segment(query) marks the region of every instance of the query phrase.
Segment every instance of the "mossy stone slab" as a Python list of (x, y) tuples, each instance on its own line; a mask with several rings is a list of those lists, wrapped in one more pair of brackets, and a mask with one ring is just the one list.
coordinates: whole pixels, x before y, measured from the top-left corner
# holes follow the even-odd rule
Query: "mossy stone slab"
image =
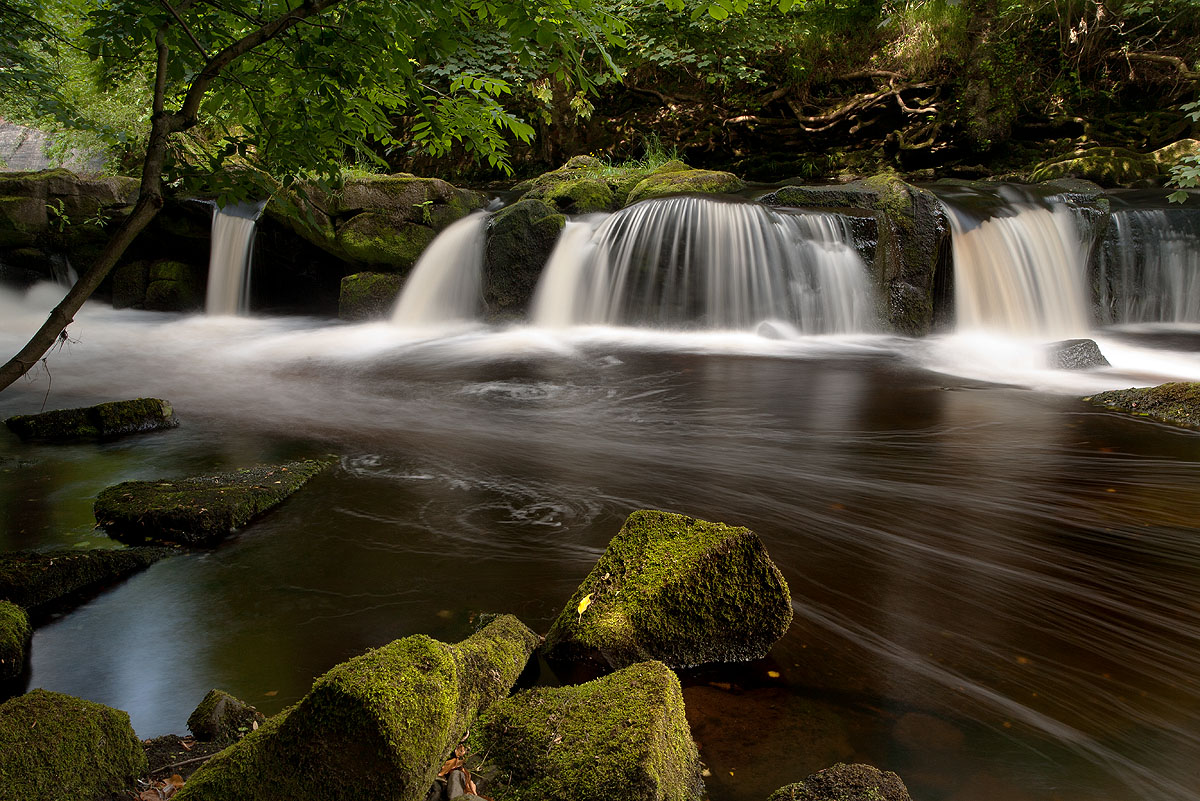
[(30, 415), (18, 415), (5, 420), (6, 426), (21, 439), (26, 441), (71, 442), (113, 438), (126, 435), (173, 428), (179, 424), (172, 407), (166, 400), (154, 398), (138, 399), (108, 402), (89, 407), (51, 411)]
[(793, 614), (788, 586), (757, 535), (750, 530), (661, 511), (643, 510), (632, 514), (554, 623), (546, 639), (547, 657), (559, 661), (598, 660), (619, 667), (647, 660), (660, 660), (673, 667), (687, 667), (706, 663), (747, 661), (763, 657), (789, 627)]
[(95, 549), (89, 550), (19, 551), (0, 554), (0, 598), (34, 610), (50, 604), (59, 604), (67, 599), (125, 578), (174, 553), (171, 549), (158, 547), (138, 547), (125, 549)]
[(451, 646), (421, 635), (405, 638), (338, 665), (316, 681), (311, 691), (299, 702), (211, 760), (190, 779), (176, 801), (284, 801), (359, 801), (369, 787), (369, 797), (383, 801), (421, 801), (429, 790), (444, 759), (460, 741), (479, 712), (507, 695), (537, 645), (537, 636), (513, 616), (502, 616), (465, 641)]
[(560, 688), (536, 688), (499, 702), (484, 715), (470, 741), (474, 752), (487, 754), (488, 767), (495, 773), (485, 792), (499, 801), (688, 801), (705, 798), (698, 753), (687, 724), (683, 697), (676, 675), (659, 661), (636, 664), (592, 682)]
[(1153, 387), (1133, 388), (1097, 393), (1083, 400), (1103, 407), (1179, 426), (1200, 429), (1200, 383), (1174, 382)]
[(0, 682), (17, 677), (22, 672), (32, 633), (32, 629), (26, 611), (17, 605), (6, 601), (0, 601)]
[(315, 476), (332, 466), (337, 458), (328, 457), (269, 466), (262, 466), (214, 475), (154, 481), (130, 481), (106, 488), (99, 495), (94, 505), (96, 521), (113, 538), (123, 542), (136, 543), (152, 540), (174, 542), (191, 546), (209, 545), (275, 507)]
[(115, 797), (126, 797), (134, 791), (136, 779), (147, 772), (147, 760), (140, 741), (134, 733), (127, 713), (96, 703), (61, 694), (37, 689), (0, 704), (0, 801), (100, 801)]
[[(739, 192), (746, 188), (746, 183), (732, 173), (697, 169), (674, 169), (673, 163), (668, 162), (635, 185), (629, 193), (626, 202), (626, 206), (646, 199), (686, 193), (715, 194), (729, 194)], [(664, 170), (668, 165), (673, 168)]]
[(866, 765), (839, 763), (809, 776), (802, 781), (782, 787), (771, 795), (767, 801), (912, 801), (904, 783), (897, 774)]

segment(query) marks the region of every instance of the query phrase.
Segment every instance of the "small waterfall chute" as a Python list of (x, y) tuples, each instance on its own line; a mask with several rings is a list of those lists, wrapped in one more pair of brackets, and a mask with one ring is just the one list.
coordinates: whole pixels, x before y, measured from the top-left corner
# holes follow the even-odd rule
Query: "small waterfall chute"
[(214, 206), (212, 234), (205, 309), (208, 315), (234, 315), (247, 313), (249, 309), (249, 295), (253, 245), (257, 220), (265, 207), (266, 201), (254, 203), (228, 204), (223, 207)]
[(1200, 213), (1192, 209), (1114, 209), (1108, 235), (1100, 256), (1100, 307), (1106, 323), (1200, 323)]
[(644, 201), (611, 215), (597, 215), (568, 223), (540, 279), (532, 307), (532, 324), (547, 327), (587, 325), (653, 326), (668, 328), (751, 329), (764, 320), (780, 320), (805, 334), (861, 332), (870, 329), (874, 311), (865, 265), (854, 248), (847, 221), (834, 214), (782, 212), (756, 203), (731, 202), (686, 196)]
[(488, 213), (474, 213), (454, 223), (441, 232), (422, 253), (405, 284), (391, 317), (392, 323), (399, 326), (419, 328), (469, 321), (477, 318), (482, 305), (482, 275)]

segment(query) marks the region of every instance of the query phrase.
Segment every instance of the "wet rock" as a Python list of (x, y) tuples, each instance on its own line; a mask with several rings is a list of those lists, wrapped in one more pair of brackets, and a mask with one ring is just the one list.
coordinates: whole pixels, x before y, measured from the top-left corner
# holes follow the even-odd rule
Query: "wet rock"
[(148, 268), (147, 283), (142, 307), (148, 310), (178, 312), (203, 310), (205, 303), (205, 281), (200, 268), (182, 262), (167, 260), (160, 260), (150, 264)]
[(1145, 388), (1133, 388), (1098, 393), (1083, 399), (1094, 404), (1175, 425), (1191, 428), (1200, 428), (1200, 383), (1176, 382)]
[(880, 770), (869, 765), (840, 763), (809, 776), (801, 782), (790, 784), (778, 790), (769, 797), (768, 801), (911, 801), (908, 791), (900, 777), (894, 773)]
[(523, 200), (498, 212), (488, 224), (484, 263), (483, 292), (487, 311), (493, 318), (519, 317), (528, 309), (543, 268), (565, 224), (566, 218), (552, 206), (541, 200)]
[(142, 744), (133, 731), (127, 713), (102, 705), (62, 694), (37, 689), (0, 704), (0, 797), (18, 801), (100, 801), (115, 797), (126, 797), (134, 791), (136, 779), (146, 772), (147, 762)]
[(94, 505), (94, 512), (98, 523), (113, 538), (123, 542), (136, 543), (151, 540), (174, 542), (191, 546), (209, 545), (275, 507), (315, 476), (336, 463), (334, 456), (270, 466), (262, 466), (214, 475), (169, 480), (124, 482), (107, 488), (100, 493)]
[(769, 557), (760, 539), (751, 530), (660, 511), (646, 510), (633, 512), (550, 629), (545, 645), (548, 658), (561, 661), (600, 660), (617, 668), (645, 660), (660, 660), (675, 668), (707, 663), (745, 661), (762, 658), (789, 627), (792, 617), (791, 600), (785, 579)]
[(32, 630), (26, 611), (15, 604), (5, 601), (0, 601), (0, 682), (12, 679), (18, 676), (23, 670), (32, 634)]
[(197, 739), (204, 741), (215, 741), (229, 743), (235, 742), (265, 723), (265, 717), (256, 709), (224, 691), (213, 689), (205, 697), (189, 717), (187, 721), (188, 728)]
[(507, 695), (537, 644), (537, 636), (513, 616), (502, 616), (465, 641), (451, 646), (420, 635), (405, 638), (336, 666), (316, 681), (311, 691), (297, 705), (272, 718), (254, 732), (207, 763), (176, 797), (177, 801), (287, 799), (291, 801), (321, 801), (362, 798), (367, 787), (372, 798), (417, 801), (424, 798), (447, 754), (459, 743), (478, 713)]
[(635, 185), (629, 193), (625, 205), (629, 205), (645, 199), (685, 193), (716, 194), (731, 194), (745, 189), (746, 183), (732, 173), (688, 168), (680, 162), (668, 162)]
[(179, 424), (171, 406), (167, 401), (155, 398), (141, 398), (132, 400), (115, 401), (84, 408), (51, 411), (32, 415), (20, 415), (8, 418), (4, 424), (24, 441), (71, 442), (113, 438), (126, 435), (174, 428)]
[(340, 319), (352, 321), (385, 318), (390, 315), (405, 281), (405, 276), (393, 273), (378, 273), (364, 272), (346, 276), (341, 281), (338, 312)]
[(73, 598), (123, 579), (174, 553), (170, 548), (138, 547), (123, 549), (112, 549), (36, 551), (19, 551), (0, 554), (0, 598), (33, 610), (52, 605), (58, 606)]
[(1095, 341), (1090, 339), (1073, 339), (1050, 344), (1047, 348), (1047, 355), (1049, 366), (1059, 369), (1074, 370), (1084, 370), (1111, 366)]
[(470, 741), (474, 751), (487, 753), (497, 772), (487, 791), (498, 799), (535, 799), (583, 801), (680, 801), (705, 798), (698, 754), (687, 723), (679, 682), (673, 672), (660, 662), (644, 662), (581, 685), (556, 688), (537, 688), (496, 703), (482, 718)]

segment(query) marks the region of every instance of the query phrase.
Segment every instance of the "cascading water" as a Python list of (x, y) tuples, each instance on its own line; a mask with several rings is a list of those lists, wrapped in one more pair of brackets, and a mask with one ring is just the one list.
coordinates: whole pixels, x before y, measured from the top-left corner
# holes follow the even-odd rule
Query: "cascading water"
[(1068, 205), (1057, 205), (1052, 209), (1026, 198), (1003, 197), (1007, 201), (991, 210), (991, 215), (980, 219), (953, 201), (942, 200), (951, 225), (954, 268), (954, 291), (957, 325), (960, 330), (987, 330), (1003, 334), (1049, 338), (1064, 338), (1084, 334), (1090, 327), (1084, 277), (1088, 254), (1075, 213)]
[(421, 255), (406, 283), (391, 317), (393, 324), (408, 327), (425, 327), (472, 320), (477, 317), (482, 303), (482, 274), (486, 227), (490, 215), (477, 212), (454, 223), (441, 232)]
[(758, 204), (715, 201), (697, 196), (648, 200), (608, 216), (596, 216), (568, 223), (539, 281), (532, 309), (532, 324), (549, 327), (601, 324), (746, 329), (766, 320), (784, 321), (804, 333), (843, 333), (869, 330), (874, 309), (864, 264), (851, 244), (852, 238), (847, 222), (835, 214), (783, 213)]
[(1200, 322), (1200, 213), (1190, 209), (1114, 209), (1109, 232), (1100, 255), (1100, 307), (1105, 323), (1136, 323), (1159, 322), (1173, 323)]
[(212, 315), (231, 315), (247, 313), (249, 306), (250, 273), (256, 221), (265, 206), (265, 202), (250, 204), (230, 204), (222, 208), (214, 207), (212, 239), (206, 296), (206, 313)]

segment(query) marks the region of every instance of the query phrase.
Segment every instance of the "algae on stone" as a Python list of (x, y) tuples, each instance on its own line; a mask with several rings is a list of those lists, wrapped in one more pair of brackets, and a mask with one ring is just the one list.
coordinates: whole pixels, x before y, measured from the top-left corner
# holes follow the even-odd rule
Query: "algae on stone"
[(1171, 424), (1191, 428), (1200, 428), (1200, 383), (1176, 382), (1151, 387), (1101, 392), (1083, 399), (1097, 405)]
[(154, 481), (132, 481), (114, 485), (101, 491), (93, 507), (98, 524), (113, 538), (123, 542), (168, 541), (194, 546), (209, 545), (278, 505), (312, 478), (337, 462), (332, 456), (271, 466), (263, 466), (214, 475)]
[(16, 604), (0, 600), (0, 682), (14, 678), (22, 672), (32, 633), (32, 629), (26, 611)]
[(750, 530), (661, 511), (645, 510), (633, 512), (552, 626), (546, 638), (547, 656), (560, 661), (600, 658), (614, 668), (654, 658), (676, 668), (707, 663), (745, 661), (762, 658), (789, 627), (793, 614), (787, 584), (756, 534)]
[(147, 771), (147, 760), (140, 741), (131, 727), (128, 714), (100, 704), (57, 693), (37, 689), (0, 704), (0, 801), (104, 801), (115, 796), (124, 797), (135, 789), (135, 781)]
[(342, 277), (340, 287), (338, 313), (340, 319), (354, 321), (387, 317), (394, 306), (405, 281), (404, 274), (363, 272)]
[(481, 719), (469, 742), (475, 753), (487, 754), (487, 766), (493, 775), (486, 792), (498, 801), (690, 801), (705, 798), (698, 753), (687, 723), (680, 684), (674, 673), (661, 662), (638, 663), (599, 679), (579, 685), (554, 688), (540, 687), (515, 695), (494, 705)]
[(8, 600), (33, 611), (51, 604), (58, 604), (69, 598), (127, 577), (174, 553), (171, 549), (158, 547), (137, 547), (122, 549), (101, 549), (83, 550), (67, 549), (48, 551), (21, 551), (0, 553), (0, 599)]
[(176, 797), (178, 801), (208, 801), (286, 799), (290, 801), (327, 801), (363, 798), (364, 788), (381, 801), (422, 801), (447, 754), (459, 743), (478, 713), (505, 696), (523, 670), (538, 641), (536, 635), (512, 616), (501, 616), (468, 639), (451, 646), (421, 635), (407, 637), (338, 665), (317, 680), (310, 692), (299, 702), (208, 762)]
[(1041, 163), (1031, 172), (1030, 181), (1037, 182), (1069, 177), (1086, 179), (1106, 187), (1127, 186), (1135, 182), (1157, 176), (1160, 170), (1153, 156), (1143, 155), (1129, 149), (1116, 147), (1094, 147), (1062, 156), (1056, 156)]
[(252, 706), (219, 689), (214, 689), (208, 692), (187, 720), (187, 727), (198, 740), (233, 743), (265, 723), (265, 717)]
[(678, 168), (679, 162), (669, 162), (653, 172), (633, 187), (626, 200), (626, 206), (646, 199), (684, 193), (721, 194), (735, 193), (745, 189), (746, 183), (732, 173), (698, 169)]
[(880, 770), (869, 765), (839, 763), (809, 776), (802, 781), (782, 787), (769, 797), (767, 801), (912, 801), (904, 783), (897, 774)]
[(179, 424), (168, 401), (155, 398), (139, 398), (139, 399), (109, 402), (90, 407), (52, 411), (29, 415), (18, 415), (4, 420), (7, 427), (23, 440), (62, 442), (108, 438), (131, 434), (174, 428)]

